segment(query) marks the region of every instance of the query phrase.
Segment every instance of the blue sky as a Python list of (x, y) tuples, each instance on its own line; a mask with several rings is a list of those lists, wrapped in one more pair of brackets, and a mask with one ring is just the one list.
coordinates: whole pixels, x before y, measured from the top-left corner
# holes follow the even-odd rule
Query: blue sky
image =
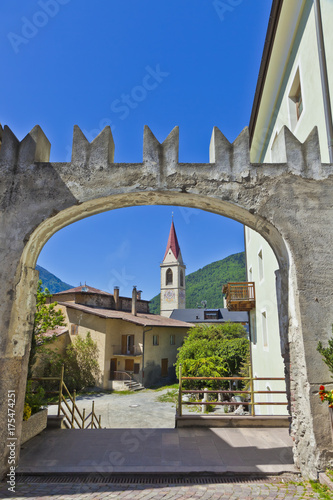
[[(12, 0), (0, 5), (0, 25), (2, 77), (1, 123), (9, 125), (20, 140), (38, 123), (51, 141), (51, 161), (70, 161), (73, 125), (78, 124), (90, 141), (107, 125), (111, 125), (115, 137), (115, 162), (137, 162), (142, 160), (143, 127), (146, 123), (161, 142), (176, 124), (180, 126), (180, 162), (208, 162), (209, 143), (213, 125), (218, 126), (230, 141), (234, 140), (244, 127), (248, 125), (272, 0), (94, 0), (40, 0), (34, 1)], [(107, 290), (118, 284), (123, 294), (130, 294), (133, 284), (144, 290), (143, 298), (150, 299), (159, 291), (159, 264), (163, 258), (173, 210), (177, 232), (188, 273), (243, 249), (243, 228), (235, 222), (215, 215), (193, 210), (167, 207), (136, 207), (107, 213), (83, 220), (60, 231), (45, 245), (38, 263), (74, 286), (85, 280), (91, 285)]]

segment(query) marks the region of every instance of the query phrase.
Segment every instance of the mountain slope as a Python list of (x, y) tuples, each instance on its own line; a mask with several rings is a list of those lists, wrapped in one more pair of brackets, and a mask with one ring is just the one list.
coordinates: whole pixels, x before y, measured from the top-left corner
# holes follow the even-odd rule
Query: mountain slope
[[(222, 307), (222, 285), (228, 282), (240, 282), (246, 280), (245, 252), (241, 252), (227, 257), (222, 260), (214, 262), (186, 276), (186, 308), (195, 308), (201, 305), (201, 301), (206, 300), (208, 308), (218, 308)], [(150, 301), (150, 313), (159, 314), (160, 310), (160, 293)]]
[(66, 283), (62, 281), (54, 275), (42, 267), (37, 265), (35, 269), (39, 271), (39, 277), (42, 281), (42, 285), (43, 289), (48, 288), (49, 292), (53, 294), (54, 293), (55, 293), (73, 288), (73, 286)]

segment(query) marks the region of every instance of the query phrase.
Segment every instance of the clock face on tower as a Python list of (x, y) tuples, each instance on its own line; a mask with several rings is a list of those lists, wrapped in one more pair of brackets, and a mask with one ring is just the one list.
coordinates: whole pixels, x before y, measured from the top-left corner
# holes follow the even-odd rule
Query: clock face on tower
[(164, 300), (167, 302), (173, 302), (175, 299), (175, 292), (172, 290), (166, 290), (164, 293)]
[(179, 293), (179, 298), (181, 303), (185, 303), (185, 292), (184, 290), (180, 290)]

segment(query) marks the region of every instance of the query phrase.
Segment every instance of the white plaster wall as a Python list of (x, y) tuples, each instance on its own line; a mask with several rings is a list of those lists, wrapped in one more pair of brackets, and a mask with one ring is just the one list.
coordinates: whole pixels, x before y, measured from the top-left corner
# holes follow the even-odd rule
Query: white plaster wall
[[(255, 281), (256, 309), (251, 312), (251, 345), (253, 372), (253, 376), (274, 378), (279, 377), (284, 377), (284, 365), (281, 353), (275, 281), (275, 270), (279, 268), (275, 256), (267, 242), (256, 232), (246, 228), (245, 237), (247, 252), (247, 271), (248, 281)], [(262, 402), (282, 402), (286, 401), (286, 406), (278, 405), (265, 406), (261, 405), (255, 405), (255, 413), (264, 415), (269, 414), (287, 414), (287, 401), (285, 395), (271, 394), (273, 395), (256, 395), (255, 401)], [(271, 390), (285, 391), (286, 387), (284, 381), (256, 381), (254, 385), (255, 390), (266, 391), (268, 385)], [(264, 345), (262, 319), (262, 312), (266, 312), (267, 338), (267, 346)], [(260, 279), (258, 253), (262, 251), (263, 279)]]
[[(304, 142), (312, 130), (314, 126), (318, 127), (321, 154), (323, 162), (329, 162), (329, 157), (319, 62), (314, 9), (312, 5), (309, 15), (306, 19), (306, 8), (302, 13), (299, 20), (285, 65), (278, 95), (276, 96), (275, 105), (270, 117), (271, 129), (267, 136), (262, 150), (263, 162), (268, 163), (281, 160), (281, 158), (275, 158), (272, 146), (275, 138), (283, 126), (290, 128), (299, 141)], [(247, 228), (246, 233), (246, 246), (248, 269), (252, 266), (253, 270), (253, 279), (256, 283), (256, 311), (251, 313), (252, 321), (257, 333), (257, 344), (252, 343), (253, 373), (259, 377), (269, 372), (271, 376), (284, 377), (283, 362), (280, 351), (278, 317), (275, 287), (275, 276), (274, 272), (278, 267), (273, 251), (263, 238), (255, 232)], [(333, 2), (329, 0), (322, 0), (321, 4), (326, 54), (330, 87), (331, 103), (333, 94), (333, 32), (331, 24), (333, 17)], [(304, 109), (297, 123), (293, 128), (290, 113), (290, 102), (289, 95), (297, 70), (299, 70)], [(263, 347), (262, 340), (262, 323), (261, 316), (264, 309), (267, 309), (267, 325), (269, 333), (268, 349)], [(258, 264), (257, 254), (260, 248), (263, 248), (265, 275), (263, 282), (259, 283)], [(266, 390), (266, 383), (257, 381), (256, 386), (257, 390)], [(260, 110), (262, 114), (268, 113), (268, 107), (265, 103)], [(279, 382), (270, 383), (271, 389), (281, 387)], [(257, 406), (256, 413), (265, 413), (264, 407)], [(273, 400), (278, 401), (280, 396), (272, 394)], [(272, 408), (275, 414), (279, 414), (279, 407)], [(285, 413), (285, 408), (280, 406), (280, 413)]]
[[(304, 0), (301, 8), (293, 9), (293, 3), (289, 2), (284, 5), (277, 37), (264, 90), (255, 130), (251, 153), (252, 161), (270, 162), (274, 160), (271, 155), (271, 147), (276, 135), (284, 125), (288, 126), (301, 142), (305, 141), (314, 126), (318, 127), (320, 146), (323, 163), (329, 162), (327, 137), (324, 110), (315, 20), (314, 7), (309, 8), (309, 1)], [(333, 2), (329, 0), (321, 0), (321, 5), (330, 90), (331, 104), (333, 100), (333, 31), (331, 26), (333, 17)], [(289, 93), (298, 67), (300, 72), (304, 110), (295, 128), (291, 124), (289, 108)]]
[[(272, 131), (267, 138), (268, 147), (263, 159), (266, 162), (274, 161), (271, 155), (271, 149), (276, 133), (285, 125), (289, 127), (300, 142), (304, 142), (310, 133), (314, 126), (318, 127), (320, 146), (323, 163), (329, 161), (327, 139), (321, 82), (314, 10), (313, 6), (304, 29), (302, 33), (296, 33), (294, 43), (300, 42), (298, 50), (291, 57), (287, 62), (284, 74), (284, 81), (281, 85), (279, 98), (282, 97), (281, 105), (275, 108), (272, 117), (272, 124), (275, 123)], [(298, 68), (299, 68), (304, 108), (300, 118), (295, 127), (292, 126), (290, 114), (289, 95), (292, 84)], [(326, 1), (323, 4), (323, 20), (325, 20), (325, 43), (327, 60), (332, 74), (333, 68), (332, 58), (333, 54), (332, 48), (333, 40), (332, 29), (328, 29), (329, 16), (333, 17), (333, 4)], [(333, 85), (331, 81), (331, 91), (333, 91)]]

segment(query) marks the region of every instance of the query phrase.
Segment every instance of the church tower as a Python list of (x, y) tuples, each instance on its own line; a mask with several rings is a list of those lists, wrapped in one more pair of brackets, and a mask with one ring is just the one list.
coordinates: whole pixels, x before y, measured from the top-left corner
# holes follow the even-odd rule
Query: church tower
[(185, 293), (185, 272), (186, 266), (184, 265), (177, 237), (173, 220), (172, 221), (167, 246), (163, 261), (160, 265), (161, 269), (161, 310), (160, 314), (165, 317), (169, 317), (174, 309), (185, 309), (186, 300)]

